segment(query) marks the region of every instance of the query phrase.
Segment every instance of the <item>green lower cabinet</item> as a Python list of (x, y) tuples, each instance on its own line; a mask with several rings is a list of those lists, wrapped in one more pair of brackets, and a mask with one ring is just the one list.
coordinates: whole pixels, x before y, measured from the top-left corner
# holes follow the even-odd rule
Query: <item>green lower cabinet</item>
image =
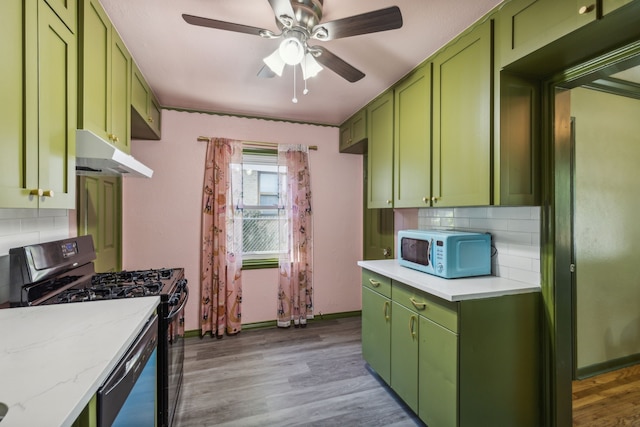
[(418, 407), (418, 415), (427, 425), (432, 426), (454, 427), (458, 425), (457, 399), (458, 379), (458, 335), (420, 315), (419, 331), (420, 329), (418, 375), (419, 381), (418, 394), (419, 398)]
[(74, 422), (71, 427), (96, 427), (98, 418), (97, 417), (97, 395), (94, 395), (78, 417)]
[(390, 368), (391, 306), (390, 299), (364, 286), (362, 290), (362, 352), (364, 358), (370, 366), (385, 382), (389, 383), (391, 379), (390, 372)]
[(391, 326), (391, 387), (398, 395), (414, 412), (418, 413), (418, 361), (419, 353), (418, 349), (419, 333), (419, 316), (415, 313), (394, 301), (392, 303), (392, 310), (393, 316)]
[(496, 426), (538, 427), (542, 424), (541, 381), (542, 377), (540, 328), (540, 293), (534, 293), (468, 300), (456, 302), (447, 301), (365, 269), (363, 274), (362, 336), (363, 357), (401, 399), (430, 427), (463, 427)]

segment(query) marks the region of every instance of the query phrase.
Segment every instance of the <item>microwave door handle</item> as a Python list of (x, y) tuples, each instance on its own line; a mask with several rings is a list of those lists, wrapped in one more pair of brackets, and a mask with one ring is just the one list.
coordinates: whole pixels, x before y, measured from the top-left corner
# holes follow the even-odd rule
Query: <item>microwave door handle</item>
[(429, 265), (432, 265), (432, 255), (434, 239), (432, 238), (430, 241), (430, 245), (428, 249), (428, 259)]

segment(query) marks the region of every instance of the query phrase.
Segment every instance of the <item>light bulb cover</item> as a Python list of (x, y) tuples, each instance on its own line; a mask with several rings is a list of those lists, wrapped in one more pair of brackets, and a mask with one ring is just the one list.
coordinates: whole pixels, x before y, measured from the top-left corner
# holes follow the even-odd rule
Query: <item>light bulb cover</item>
[(297, 37), (293, 36), (287, 38), (282, 41), (280, 45), (278, 50), (281, 58), (286, 64), (291, 65), (295, 65), (299, 64), (302, 60), (304, 56), (305, 50), (303, 45)]
[(274, 73), (280, 77), (282, 76), (283, 71), (286, 64), (282, 59), (279, 52), (279, 49), (277, 49), (267, 57), (262, 60)]
[(311, 53), (306, 53), (304, 60), (301, 65), (304, 80), (316, 76), (319, 72), (323, 70), (323, 67), (319, 64), (315, 58)]

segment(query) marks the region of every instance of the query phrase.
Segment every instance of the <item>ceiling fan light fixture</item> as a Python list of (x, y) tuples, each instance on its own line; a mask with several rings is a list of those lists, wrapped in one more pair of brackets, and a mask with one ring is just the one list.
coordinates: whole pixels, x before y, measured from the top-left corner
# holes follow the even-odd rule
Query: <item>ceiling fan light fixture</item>
[(282, 76), (283, 71), (286, 64), (282, 59), (278, 48), (273, 53), (263, 59), (263, 61), (278, 77)]
[(319, 72), (323, 70), (323, 68), (317, 61), (311, 53), (307, 53), (305, 56), (304, 61), (301, 65), (304, 80), (307, 80), (308, 78), (315, 77)]
[(299, 64), (302, 60), (305, 53), (305, 49), (302, 43), (298, 37), (292, 36), (283, 40), (280, 45), (278, 50), (281, 58), (286, 64), (291, 65), (295, 65)]

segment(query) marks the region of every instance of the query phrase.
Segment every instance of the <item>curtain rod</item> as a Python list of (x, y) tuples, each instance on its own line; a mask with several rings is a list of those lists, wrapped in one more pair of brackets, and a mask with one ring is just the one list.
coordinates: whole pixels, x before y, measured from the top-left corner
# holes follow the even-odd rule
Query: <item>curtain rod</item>
[[(254, 141), (242, 141), (247, 143), (247, 145), (262, 147), (265, 147), (276, 148), (278, 144), (274, 143), (260, 142)], [(206, 142), (210, 140), (210, 138), (203, 136), (199, 136), (197, 139), (198, 142)], [(317, 151), (319, 146), (315, 145), (311, 145), (307, 147), (309, 150), (313, 150)]]

